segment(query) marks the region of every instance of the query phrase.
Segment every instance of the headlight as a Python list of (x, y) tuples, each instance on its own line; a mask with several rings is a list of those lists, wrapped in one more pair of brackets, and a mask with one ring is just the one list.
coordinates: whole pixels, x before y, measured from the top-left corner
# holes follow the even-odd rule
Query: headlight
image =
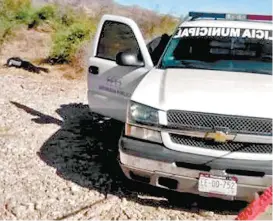
[(128, 123), (132, 123), (150, 125), (158, 125), (159, 123), (159, 119), (158, 110), (144, 105), (133, 102), (131, 102), (130, 106), (129, 104), (128, 115)]
[(158, 131), (141, 127), (134, 126), (127, 124), (126, 123), (125, 134), (127, 136), (132, 137), (144, 140), (146, 140), (158, 143), (162, 143), (161, 133)]
[(139, 104), (140, 103), (131, 102), (128, 109), (128, 117), (126, 126), (125, 135), (128, 136), (159, 143), (163, 143), (162, 142), (161, 134), (158, 128), (159, 124), (159, 117), (158, 110), (145, 105)]

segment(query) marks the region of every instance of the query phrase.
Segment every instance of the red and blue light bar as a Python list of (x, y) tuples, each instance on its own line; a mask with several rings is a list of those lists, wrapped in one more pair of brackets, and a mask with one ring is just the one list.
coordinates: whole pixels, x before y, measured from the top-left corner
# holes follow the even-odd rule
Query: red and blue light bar
[(221, 13), (215, 13), (197, 12), (189, 12), (189, 16), (191, 17), (198, 18), (209, 18), (222, 19), (239, 20), (248, 20), (265, 21), (272, 21), (272, 15), (262, 15), (244, 14), (239, 14)]

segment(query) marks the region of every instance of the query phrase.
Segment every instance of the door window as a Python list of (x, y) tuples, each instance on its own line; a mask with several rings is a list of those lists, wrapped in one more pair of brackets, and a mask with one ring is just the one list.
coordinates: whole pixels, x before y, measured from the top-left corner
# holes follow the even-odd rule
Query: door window
[(140, 55), (139, 53), (140, 51), (138, 43), (132, 30), (128, 25), (121, 23), (113, 21), (106, 21), (103, 26), (98, 46), (97, 55), (97, 57), (101, 58), (115, 61), (116, 59), (116, 55), (120, 52), (125, 52), (125, 51), (137, 54), (139, 55), (139, 59), (142, 60)]

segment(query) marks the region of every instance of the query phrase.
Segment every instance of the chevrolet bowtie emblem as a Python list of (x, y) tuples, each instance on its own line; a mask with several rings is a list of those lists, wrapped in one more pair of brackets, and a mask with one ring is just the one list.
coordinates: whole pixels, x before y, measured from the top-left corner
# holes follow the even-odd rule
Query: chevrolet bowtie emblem
[(224, 143), (230, 140), (233, 140), (234, 138), (234, 136), (230, 135), (227, 134), (227, 133), (220, 131), (217, 131), (213, 132), (209, 132), (205, 135), (205, 139), (214, 140), (214, 142), (220, 143)]

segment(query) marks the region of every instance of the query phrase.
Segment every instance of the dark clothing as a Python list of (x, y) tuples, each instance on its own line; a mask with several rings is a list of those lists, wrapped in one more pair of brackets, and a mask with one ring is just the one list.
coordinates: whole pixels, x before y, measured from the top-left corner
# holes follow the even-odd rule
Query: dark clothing
[(170, 39), (170, 36), (166, 34), (164, 34), (161, 36), (156, 38), (150, 42), (147, 46), (148, 49), (151, 56), (152, 60), (155, 66), (158, 63), (168, 43)]

